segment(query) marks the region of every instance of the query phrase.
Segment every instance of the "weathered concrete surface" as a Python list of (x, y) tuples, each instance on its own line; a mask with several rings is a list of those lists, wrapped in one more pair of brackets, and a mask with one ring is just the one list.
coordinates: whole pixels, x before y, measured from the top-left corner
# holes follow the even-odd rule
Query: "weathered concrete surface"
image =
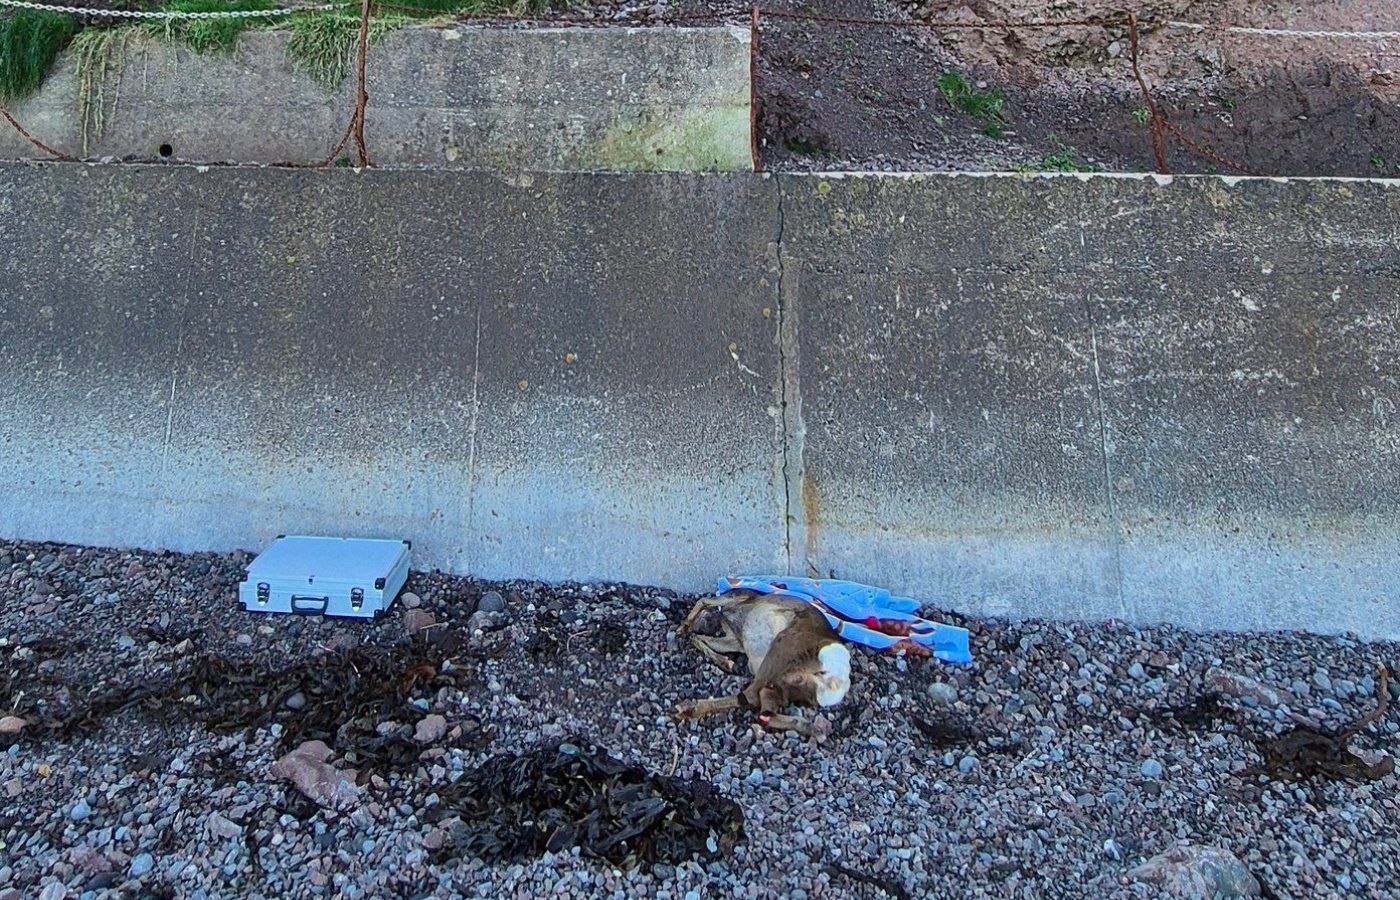
[(761, 179), (524, 177), (513, 184), (483, 175), (332, 171), (311, 175), (289, 171), (60, 166), (0, 168), (0, 214), (26, 223), (23, 242), (8, 241), (0, 283), (0, 534), (181, 549), (259, 547), (282, 531), (404, 536), (414, 540), (415, 564), (489, 576), (697, 584), (714, 572), (775, 569), (782, 549), (779, 433), (771, 409), (778, 379), (772, 287), (746, 265), (765, 259), (777, 193)]
[[(751, 171), (749, 35), (747, 29), (490, 29), (455, 26), (394, 31), (371, 45), (367, 67), (366, 143), (377, 166), (412, 165), (498, 171)], [(245, 34), (235, 55), (205, 55), (134, 32), (126, 41), (99, 92), (90, 94), (85, 118), (74, 53), (63, 54), (40, 92), (13, 112), (38, 139), (71, 156), (158, 159), (164, 144), (170, 159), (196, 162), (319, 163), (342, 137), (355, 103), (355, 70), (331, 93), (299, 72), (287, 53), (287, 32), (255, 30)], [(0, 158), (43, 158), (43, 154), (8, 128), (0, 134)]]
[(796, 315), (803, 423), (802, 547), (814, 571), (876, 582), (968, 610), (1164, 620), (1200, 627), (1323, 628), (1400, 634), (1400, 459), (1400, 382), (1400, 185), (1374, 183), (1296, 182), (1095, 178), (783, 178), (785, 315)]
[(318, 531), (413, 538), (416, 564), (495, 577), (622, 579), (703, 591), (719, 573), (788, 570), (860, 579), (967, 612), (1400, 635), (1400, 383), (1400, 184), (1114, 177), (496, 176), (460, 172), (197, 170), (182, 167), (0, 166), (0, 214), (10, 223), (0, 280), (0, 535), (182, 549), (257, 548), (277, 532)]

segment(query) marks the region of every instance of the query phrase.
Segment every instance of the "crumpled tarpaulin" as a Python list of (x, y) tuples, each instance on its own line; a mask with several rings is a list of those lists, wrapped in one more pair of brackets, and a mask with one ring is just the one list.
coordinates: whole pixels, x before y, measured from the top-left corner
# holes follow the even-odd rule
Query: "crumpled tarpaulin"
[(745, 576), (719, 578), (717, 592), (719, 596), (736, 591), (750, 591), (758, 594), (783, 596), (807, 602), (819, 609), (843, 640), (880, 651), (936, 658), (945, 663), (968, 666), (972, 663), (968, 630), (931, 621), (916, 615), (922, 605), (916, 600), (892, 596), (889, 591), (849, 581), (799, 578)]

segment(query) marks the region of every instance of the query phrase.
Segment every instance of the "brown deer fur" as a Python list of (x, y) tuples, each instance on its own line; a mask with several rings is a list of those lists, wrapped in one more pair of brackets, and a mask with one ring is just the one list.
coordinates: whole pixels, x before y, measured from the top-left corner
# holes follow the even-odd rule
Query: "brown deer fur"
[[(830, 707), (842, 701), (850, 686), (849, 652), (820, 611), (801, 601), (746, 592), (738, 592), (697, 602), (678, 631), (678, 638), (691, 637), (691, 643), (704, 657), (731, 674), (735, 667), (729, 654), (745, 655), (753, 680), (737, 695), (683, 702), (675, 712), (681, 719), (695, 719), (743, 707), (756, 710), (764, 727), (810, 733), (808, 723), (782, 713), (787, 706)], [(719, 635), (689, 634), (706, 612), (718, 619)]]

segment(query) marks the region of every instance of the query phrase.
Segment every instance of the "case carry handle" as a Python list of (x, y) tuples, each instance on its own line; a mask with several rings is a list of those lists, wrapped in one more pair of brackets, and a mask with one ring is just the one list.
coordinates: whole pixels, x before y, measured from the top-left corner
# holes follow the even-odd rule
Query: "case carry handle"
[(324, 614), (328, 607), (329, 597), (295, 596), (291, 597), (292, 612), (300, 614)]

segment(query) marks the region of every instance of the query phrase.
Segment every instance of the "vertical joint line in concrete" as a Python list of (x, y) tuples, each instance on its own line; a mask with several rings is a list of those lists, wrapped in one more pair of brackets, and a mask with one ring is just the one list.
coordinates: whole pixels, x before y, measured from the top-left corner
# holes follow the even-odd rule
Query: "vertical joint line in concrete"
[(1115, 588), (1120, 611), (1125, 619), (1127, 611), (1124, 602), (1123, 574), (1120, 519), (1114, 492), (1106, 412), (1097, 342), (1096, 323), (1091, 296), (1085, 293), (1085, 310), (1089, 325), (1095, 389), (1095, 397), (1100, 429), (1100, 444), (1105, 482), (1105, 497), (1112, 529), (1112, 543), (1115, 567)]
[(790, 486), (789, 428), (788, 415), (788, 375), (786, 354), (784, 276), (784, 195), (781, 177), (775, 175), (777, 209), (775, 238), (776, 296), (779, 373), (780, 427), (780, 450), (783, 502), (785, 574), (791, 574), (792, 558), (792, 500)]
[(794, 543), (806, 544), (801, 534), (794, 536), (795, 502), (800, 502), (802, 473), (802, 443), (800, 401), (798, 378), (797, 310), (789, 303), (792, 283), (786, 271), (785, 220), (785, 196), (782, 176), (774, 173), (777, 196), (775, 254), (778, 336), (781, 471), (783, 504), (783, 530), (785, 574), (796, 574), (793, 569)]

